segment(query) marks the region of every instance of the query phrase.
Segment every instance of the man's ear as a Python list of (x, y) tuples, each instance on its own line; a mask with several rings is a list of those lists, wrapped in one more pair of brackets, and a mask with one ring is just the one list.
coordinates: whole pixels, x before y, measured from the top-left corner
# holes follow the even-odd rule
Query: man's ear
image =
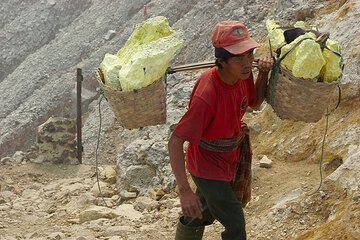
[(218, 58), (217, 60), (216, 58), (216, 65), (218, 65), (218, 64), (222, 66), (220, 67), (224, 67), (227, 62), (223, 59), (222, 58)]

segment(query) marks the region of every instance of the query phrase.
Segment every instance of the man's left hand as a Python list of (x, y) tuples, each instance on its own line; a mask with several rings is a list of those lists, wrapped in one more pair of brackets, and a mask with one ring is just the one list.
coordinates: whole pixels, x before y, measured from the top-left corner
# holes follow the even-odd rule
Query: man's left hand
[(273, 58), (267, 56), (259, 58), (258, 65), (259, 71), (264, 73), (268, 73), (271, 69), (274, 63), (274, 62)]

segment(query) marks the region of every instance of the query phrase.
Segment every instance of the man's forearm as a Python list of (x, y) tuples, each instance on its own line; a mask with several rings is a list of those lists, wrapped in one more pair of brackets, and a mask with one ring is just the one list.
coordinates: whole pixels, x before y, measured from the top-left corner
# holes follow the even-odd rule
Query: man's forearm
[(264, 72), (260, 71), (257, 78), (255, 85), (256, 95), (256, 108), (259, 108), (261, 104), (262, 104), (264, 100), (266, 95), (266, 91), (268, 78), (269, 72)]
[(184, 158), (183, 145), (184, 141), (175, 135), (173, 134), (170, 139), (168, 145), (169, 154), (171, 167), (176, 179), (178, 187), (180, 192), (183, 192), (191, 190), (189, 183), (186, 176), (185, 169), (185, 162)]

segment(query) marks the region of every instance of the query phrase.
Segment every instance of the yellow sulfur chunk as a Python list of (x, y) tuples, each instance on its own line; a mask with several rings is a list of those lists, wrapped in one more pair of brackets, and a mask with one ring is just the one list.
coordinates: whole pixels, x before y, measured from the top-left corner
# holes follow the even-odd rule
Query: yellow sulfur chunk
[(148, 44), (159, 39), (170, 35), (174, 33), (174, 30), (172, 30), (166, 18), (162, 16), (158, 16), (156, 17), (147, 19), (147, 20), (136, 26), (133, 32), (125, 44), (123, 48), (118, 51), (117, 55), (123, 62), (127, 64), (135, 53), (141, 49), (141, 46)]
[[(323, 67), (321, 71), (322, 80), (329, 83), (335, 81), (339, 78), (342, 73), (341, 67), (340, 64), (341, 60), (340, 56), (339, 56), (325, 48), (323, 51), (323, 55), (326, 61), (326, 63), (324, 67)], [(326, 42), (326, 46), (330, 49), (335, 52), (340, 53), (340, 47), (338, 43), (334, 41), (328, 39)]]
[[(281, 50), (281, 54), (280, 57), (283, 57), (287, 52), (292, 51), (282, 60), (281, 64), (285, 67), (291, 71), (294, 76), (307, 79), (315, 79), (319, 76), (321, 68), (326, 64), (325, 60), (322, 54), (319, 44), (315, 42), (316, 37), (314, 33), (309, 32), (296, 38), (293, 42), (284, 46)], [(295, 47), (295, 46), (300, 40), (303, 40), (299, 45)], [(306, 38), (310, 38), (311, 39), (304, 40)]]
[(109, 86), (111, 88), (120, 90), (121, 88), (119, 79), (118, 74), (119, 70), (122, 68), (123, 62), (115, 55), (110, 54), (106, 53), (104, 58), (101, 64), (100, 63), (100, 68), (101, 70), (104, 75), (105, 85)]
[(292, 72), (294, 76), (307, 79), (317, 79), (323, 66), (326, 64), (325, 59), (323, 58), (321, 49), (319, 44), (312, 40), (304, 40), (298, 48), (297, 53), (296, 59), (293, 66)]
[(272, 51), (274, 52), (283, 45), (285, 44), (285, 39), (283, 33), (285, 32), (280, 27), (274, 20), (269, 20), (269, 18), (266, 22), (266, 26), (268, 33), (267, 37), (271, 44)]
[(123, 91), (130, 91), (134, 89), (139, 89), (147, 86), (154, 82), (165, 74), (169, 63), (172, 59), (177, 51), (182, 45), (183, 41), (179, 34), (172, 34), (172, 35), (165, 37), (159, 39), (148, 44), (141, 46), (138, 51), (133, 54), (130, 59), (128, 64), (124, 65), (119, 72), (119, 77), (121, 85)]
[(295, 28), (299, 28), (306, 29), (306, 25), (304, 21), (297, 21), (294, 25)]

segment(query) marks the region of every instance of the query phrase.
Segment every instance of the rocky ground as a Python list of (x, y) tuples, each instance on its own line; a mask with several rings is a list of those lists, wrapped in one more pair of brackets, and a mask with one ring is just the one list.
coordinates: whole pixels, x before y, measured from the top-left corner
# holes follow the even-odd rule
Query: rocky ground
[[(175, 189), (152, 188), (146, 193), (137, 196), (132, 192), (118, 190), (116, 183), (118, 177), (116, 164), (104, 164), (100, 161), (99, 174), (100, 195), (96, 174), (96, 166), (87, 164), (75, 165), (64, 165), (45, 163), (39, 164), (33, 163), (25, 158), (15, 157), (2, 159), (0, 182), (0, 233), (3, 239), (159, 239), (173, 239), (177, 220), (181, 210)], [(253, 175), (254, 184), (252, 200), (245, 209), (248, 235), (253, 239), (359, 239), (360, 227), (360, 196), (358, 191), (359, 181), (359, 151), (354, 145), (344, 157), (344, 162), (327, 157), (324, 166), (324, 181), (320, 190), (316, 191), (320, 184), (319, 161), (310, 158), (306, 159), (308, 146), (296, 150), (300, 159), (302, 153), (302, 160), (281, 158), (283, 153), (268, 155), (272, 162), (271, 168), (259, 167), (262, 156), (259, 152), (264, 152), (271, 140), (268, 135), (266, 142), (260, 143), (269, 132), (262, 133), (256, 126), (270, 129), (272, 135), (282, 135), (293, 134), (294, 129), (268, 126), (279, 124), (284, 126), (289, 123), (278, 120), (270, 108), (265, 107), (260, 113), (249, 113), (245, 116), (251, 127), (254, 150)], [(223, 227), (216, 222), (206, 228), (204, 239), (214, 240), (219, 238)], [(348, 112), (348, 108), (353, 109), (350, 103), (338, 108), (339, 114)], [(312, 134), (311, 138), (321, 138), (321, 130)], [(335, 139), (330, 132), (328, 140), (334, 144)], [(337, 119), (330, 118), (330, 125), (336, 124)], [(356, 118), (360, 115), (357, 111), (350, 115)], [(319, 158), (319, 148), (314, 157)], [(323, 125), (324, 119), (317, 124)], [(336, 129), (331, 128), (331, 133)], [(107, 155), (113, 155), (110, 151)]]
[[(166, 192), (162, 189), (154, 189), (147, 194), (136, 197), (128, 192), (116, 192), (116, 169), (114, 165), (101, 165), (98, 172), (101, 194), (99, 190), (95, 165), (85, 165), (36, 164), (25, 160), (8, 159), (1, 162), (0, 191), (0, 239), (112, 239), (173, 239), (177, 220), (181, 211), (176, 192), (173, 190)], [(245, 209), (247, 221), (247, 229), (250, 239), (360, 239), (360, 195), (351, 195), (348, 190), (333, 183), (328, 178), (319, 191), (315, 191), (320, 184), (319, 179), (318, 164), (301, 161), (295, 162), (276, 161), (271, 168), (261, 168), (259, 161), (254, 161), (254, 180), (252, 200)], [(216, 221), (213, 225), (207, 227), (204, 238), (211, 240), (219, 239), (223, 227)], [(348, 169), (356, 171), (352, 166)]]
[[(0, 239), (77, 239), (173, 239), (180, 208), (166, 147), (171, 130), (185, 111), (193, 84), (200, 72), (179, 73), (168, 76), (167, 121), (165, 125), (126, 130), (118, 124), (107, 102), (101, 102), (102, 125), (97, 169), (95, 150), (97, 145), (99, 125), (97, 85), (93, 74), (106, 52), (113, 53), (123, 45), (136, 23), (144, 20), (143, 7), (146, 2), (150, 16), (165, 15), (174, 29), (183, 31), (186, 37), (184, 46), (172, 64), (180, 64), (213, 59), (209, 39), (211, 27), (220, 20), (228, 18), (240, 19), (250, 26), (250, 30), (265, 47), (265, 19), (273, 18), (285, 27), (297, 20), (305, 20), (325, 31), (342, 44), (345, 67), (341, 82), (342, 98), (340, 107), (330, 114), (322, 164), (323, 180), (320, 190), (316, 191), (320, 184), (319, 166), (326, 117), (315, 123), (305, 123), (279, 119), (268, 104), (264, 104), (260, 110), (247, 113), (245, 119), (250, 128), (253, 147), (253, 197), (245, 210), (249, 239), (294, 239), (301, 240), (324, 239), (360, 239), (360, 107), (359, 55), (360, 49), (360, 4), (358, 0), (287, 1), (277, 0), (269, 1), (225, 0), (177, 1), (165, 0), (109, 1), (87, 0), (77, 1), (55, 0), (5, 1), (0, 2), (0, 92)], [(83, 88), (83, 104), (84, 116), (83, 141), (84, 147), (83, 164), (71, 165), (42, 162), (35, 145), (38, 126), (52, 116), (71, 118), (75, 116), (75, 68), (82, 68), (84, 77)], [(216, 222), (206, 229), (204, 239), (218, 240), (223, 227)], [(266, 158), (272, 161), (270, 169), (262, 167)], [(264, 46), (258, 52), (266, 55), (268, 51)], [(331, 101), (331, 108), (337, 102), (335, 97)]]

